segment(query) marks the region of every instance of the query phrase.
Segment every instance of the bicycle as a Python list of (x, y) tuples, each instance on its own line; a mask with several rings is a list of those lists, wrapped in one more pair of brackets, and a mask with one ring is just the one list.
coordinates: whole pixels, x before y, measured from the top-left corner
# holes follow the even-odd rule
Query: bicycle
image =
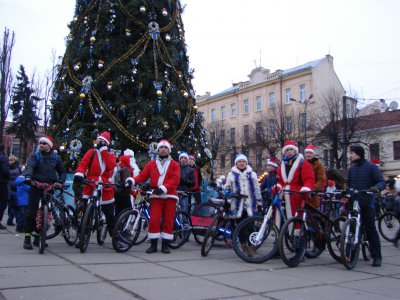
[(344, 224), (342, 230), (340, 244), (340, 251), (343, 265), (350, 270), (354, 268), (358, 264), (360, 245), (362, 249), (362, 254), (365, 261), (371, 260), (369, 249), (369, 244), (365, 232), (364, 228), (361, 222), (360, 206), (357, 199), (353, 197), (359, 193), (374, 194), (374, 193), (367, 190), (349, 190), (348, 195), (349, 199), (353, 200), (353, 205), (352, 210), (349, 210), (348, 215), (348, 219)]
[(395, 242), (397, 235), (397, 231), (399, 230), (400, 226), (400, 219), (398, 215), (394, 212), (392, 211), (388, 211), (379, 217), (378, 222), (378, 230), (381, 236), (386, 240), (390, 242)]
[(88, 180), (84, 180), (84, 184), (94, 184), (94, 189), (92, 194), (89, 198), (84, 200), (84, 209), (83, 218), (81, 222), (81, 225), (79, 237), (79, 248), (81, 253), (85, 253), (87, 249), (90, 239), (91, 233), (96, 231), (97, 244), (103, 245), (107, 234), (107, 224), (106, 219), (104, 213), (101, 208), (101, 194), (103, 186), (114, 186), (114, 184), (104, 183), (98, 181)]
[[(267, 261), (278, 252), (278, 248), (279, 230), (274, 221), (274, 208), (276, 208), (276, 213), (280, 214), (282, 220), (286, 220), (285, 214), (282, 212), (281, 202), (279, 198), (280, 192), (278, 192), (271, 203), (263, 216), (262, 215), (249, 217), (241, 221), (236, 227), (232, 236), (232, 242), (234, 251), (240, 258), (249, 263), (261, 263)], [(252, 248), (250, 252), (248, 249)]]
[[(341, 226), (346, 217), (340, 216), (332, 220), (329, 216), (322, 213), (317, 209), (310, 205), (305, 201), (303, 207), (297, 211), (293, 217), (287, 219), (281, 230), (279, 240), (279, 252), (285, 264), (291, 267), (297, 266), (305, 257), (310, 258), (317, 258), (327, 246), (330, 254), (337, 261), (341, 260), (339, 249), (339, 245), (341, 230)], [(323, 197), (326, 193), (319, 191), (302, 192), (289, 190), (284, 190), (283, 193), (299, 193), (303, 195), (308, 194), (312, 195), (317, 194)]]
[[(39, 200), (39, 206), (37, 214), (36, 221), (35, 232), (31, 232), (33, 236), (39, 238), (39, 253), (43, 255), (46, 245), (46, 239), (53, 238), (61, 232), (56, 230), (50, 234), (48, 234), (48, 230), (51, 225), (53, 207), (54, 205), (54, 199), (53, 195), (55, 190), (61, 190), (62, 188), (61, 183), (48, 183), (40, 182), (32, 180), (26, 180), (25, 183), (39, 189), (43, 190), (43, 196)], [(68, 241), (69, 236), (65, 235), (65, 240)]]

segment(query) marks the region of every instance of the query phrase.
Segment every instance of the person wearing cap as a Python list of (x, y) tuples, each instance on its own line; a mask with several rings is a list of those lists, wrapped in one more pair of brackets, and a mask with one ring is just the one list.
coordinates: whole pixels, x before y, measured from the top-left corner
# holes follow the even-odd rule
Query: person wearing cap
[[(304, 154), (306, 159), (312, 166), (312, 167), (314, 174), (315, 180), (314, 189), (323, 191), (325, 189), (326, 185), (326, 179), (327, 181), (325, 169), (320, 161), (316, 156), (316, 151), (315, 146), (314, 146), (310, 144), (305, 147)], [(315, 194), (311, 198), (308, 203), (315, 208), (319, 209), (320, 203), (319, 195)]]
[(277, 176), (278, 160), (274, 157), (272, 157), (267, 160), (267, 173), (268, 173), (263, 180), (261, 184), (260, 189), (262, 191), (266, 191), (264, 192), (263, 203), (263, 210), (265, 210), (267, 206), (271, 203), (272, 199), (272, 188), (276, 185), (277, 181)]
[(189, 158), (188, 165), (192, 168), (194, 172), (195, 181), (194, 185), (191, 188), (191, 192), (193, 192), (193, 199), (196, 205), (197, 205), (201, 203), (201, 199), (202, 183), (203, 181), (201, 172), (200, 168), (196, 165), (195, 160), (195, 155), (193, 154), (189, 154)]
[[(237, 224), (248, 216), (253, 216), (257, 208), (262, 206), (262, 200), (260, 188), (258, 181), (257, 175), (249, 165), (249, 162), (246, 155), (242, 154), (238, 154), (235, 159), (235, 165), (233, 166), (226, 179), (226, 189), (229, 190), (231, 202), (230, 216)], [(248, 237), (244, 236), (244, 232), (241, 232), (239, 239), (244, 253), (251, 257), (255, 257), (256, 253), (254, 246), (246, 244)], [(235, 195), (245, 195), (248, 197), (238, 197)], [(244, 208), (246, 205), (246, 211)]]
[[(186, 193), (190, 192), (195, 183), (195, 180), (194, 169), (189, 166), (188, 163), (189, 157), (187, 153), (185, 152), (181, 152), (179, 156), (180, 172), (180, 182), (178, 187), (178, 191), (181, 191)], [(187, 195), (181, 195), (179, 200), (181, 209), (186, 212), (189, 213), (189, 196)]]
[[(74, 177), (74, 191), (79, 194), (78, 190), (82, 184), (85, 177), (88, 180), (100, 182), (104, 184), (110, 184), (116, 164), (116, 159), (114, 155), (110, 153), (108, 148), (111, 142), (111, 137), (109, 132), (102, 132), (97, 138), (94, 148), (88, 150), (82, 158), (77, 167)], [(102, 210), (106, 218), (108, 233), (112, 236), (115, 223), (115, 211), (114, 186), (106, 186), (102, 185), (101, 202)], [(93, 193), (95, 186), (92, 182), (84, 185), (81, 199), (86, 202)], [(79, 241), (75, 246), (79, 248)], [(81, 195), (74, 195), (79, 197)]]
[[(287, 219), (294, 216), (297, 210), (303, 206), (304, 201), (310, 197), (305, 193), (310, 191), (314, 188), (315, 180), (314, 173), (311, 164), (299, 153), (298, 146), (294, 141), (289, 140), (284, 143), (282, 150), (283, 156), (281, 164), (278, 168), (277, 173), (277, 185), (274, 189), (275, 191), (280, 190), (285, 190), (298, 191), (294, 193), (283, 193), (283, 197), (285, 198), (285, 206)], [(304, 196), (298, 192), (305, 192)]]
[[(350, 147), (350, 159), (352, 163), (348, 171), (348, 188), (356, 190), (368, 190), (371, 192), (377, 193), (386, 188), (386, 183), (381, 173), (376, 165), (365, 159), (365, 152), (362, 146), (357, 145)], [(382, 260), (381, 247), (379, 235), (376, 228), (375, 221), (375, 210), (374, 206), (375, 200), (375, 194), (358, 193), (355, 196), (359, 203), (360, 209), (361, 221), (365, 229), (373, 262), (371, 266), (379, 267), (381, 266)]]
[(151, 242), (151, 246), (147, 249), (146, 253), (152, 253), (157, 252), (157, 244), (160, 237), (162, 238), (162, 246), (161, 251), (166, 254), (171, 253), (168, 246), (169, 241), (173, 239), (173, 226), (176, 207), (176, 202), (178, 198), (177, 192), (180, 181), (180, 167), (179, 163), (173, 160), (170, 155), (172, 147), (168, 140), (162, 139), (157, 145), (157, 157), (146, 164), (140, 174), (132, 179), (132, 184), (138, 183), (143, 183), (150, 179), (150, 185), (154, 190), (153, 195), (150, 196), (150, 218), (149, 223), (148, 236)]
[[(45, 183), (58, 183), (62, 186), (66, 178), (66, 171), (63, 163), (61, 159), (57, 154), (55, 150), (56, 148), (53, 138), (49, 136), (44, 136), (39, 139), (39, 143), (38, 150), (31, 155), (30, 156), (27, 161), (27, 165), (23, 172), (26, 181), (33, 180)], [(28, 207), (25, 216), (24, 228), (25, 236), (23, 248), (29, 250), (33, 249), (31, 242), (31, 232), (35, 230), (36, 217), (39, 206), (39, 199), (43, 197), (44, 191), (33, 186), (29, 190)], [(35, 238), (33, 245), (35, 246), (39, 246), (39, 238)]]

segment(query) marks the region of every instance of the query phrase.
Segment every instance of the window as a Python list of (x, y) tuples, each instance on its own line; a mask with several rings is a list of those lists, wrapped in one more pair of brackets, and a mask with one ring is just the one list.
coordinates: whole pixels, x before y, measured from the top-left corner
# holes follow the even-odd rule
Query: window
[(306, 99), (306, 91), (305, 84), (301, 84), (299, 87), (300, 93), (300, 101), (304, 102)]
[(259, 170), (263, 169), (262, 168), (262, 149), (260, 148), (258, 149), (256, 149), (256, 168)]
[(236, 153), (231, 153), (231, 166), (234, 166), (234, 162), (236, 157)]
[(262, 140), (262, 123), (260, 122), (256, 122), (256, 139), (258, 142)]
[(216, 136), (215, 132), (211, 132), (210, 135), (211, 143), (214, 144), (215, 144)]
[(221, 134), (220, 138), (221, 142), (221, 144), (225, 144), (226, 140), (225, 135), (225, 130), (221, 130), (220, 134)]
[(400, 160), (400, 141), (394, 141), (393, 144), (393, 159), (396, 160)]
[(255, 104), (256, 108), (256, 111), (261, 111), (262, 107), (262, 101), (261, 96), (257, 96), (256, 99), (256, 106)]
[(274, 119), (269, 119), (268, 122), (268, 130), (270, 133), (274, 133), (276, 130), (276, 120)]
[(305, 131), (306, 127), (306, 115), (305, 113), (301, 113), (300, 115), (299, 113), (299, 128), (301, 131)]
[(292, 131), (292, 117), (290, 116), (286, 117), (285, 118), (285, 129), (286, 133), (291, 133)]
[(225, 156), (226, 155), (221, 155), (220, 158), (220, 165), (221, 169), (224, 169), (226, 167)]
[(275, 107), (275, 94), (276, 93), (273, 92), (269, 93), (269, 100), (270, 106), (271, 108)]
[(247, 99), (246, 98), (243, 102), (243, 112), (244, 114), (248, 114), (249, 112), (249, 100)]
[(225, 106), (222, 106), (221, 109), (221, 120), (225, 120), (226, 116), (226, 111)]
[(286, 90), (285, 88), (285, 94), (286, 104), (291, 103), (291, 102), (290, 98), (292, 97), (291, 94), (291, 88), (287, 88)]
[(236, 105), (237, 104), (233, 103), (231, 105), (231, 115), (232, 119), (234, 117), (236, 117)]
[(371, 159), (373, 158), (380, 159), (379, 143), (373, 143), (375, 144), (371, 144), (369, 148), (370, 153), (370, 157)]
[(231, 128), (230, 131), (230, 139), (231, 143), (235, 143), (236, 142), (235, 133), (235, 128)]
[(214, 122), (215, 122), (217, 118), (216, 117), (216, 109), (214, 108), (212, 109), (211, 110), (211, 121)]
[(250, 136), (249, 125), (244, 125), (244, 138), (246, 142), (249, 140)]

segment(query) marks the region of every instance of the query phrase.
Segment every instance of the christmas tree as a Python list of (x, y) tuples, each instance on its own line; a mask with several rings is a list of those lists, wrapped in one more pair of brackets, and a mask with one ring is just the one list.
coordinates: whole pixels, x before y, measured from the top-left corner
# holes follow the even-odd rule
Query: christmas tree
[(70, 33), (66, 40), (67, 45), (55, 87), (52, 108), (51, 131), (73, 167), (87, 149), (92, 147), (97, 135), (104, 130), (110, 131), (113, 141), (112, 148), (121, 150), (130, 148), (134, 150), (139, 161), (147, 160), (149, 154), (154, 154), (154, 145), (162, 138), (169, 139), (174, 146), (173, 152), (184, 151), (195, 153), (205, 162), (204, 150), (206, 143), (201, 114), (197, 112), (192, 84), (193, 70), (189, 68), (189, 61), (185, 42), (184, 27), (181, 17), (183, 9), (179, 0), (77, 0), (74, 19), (70, 24)]

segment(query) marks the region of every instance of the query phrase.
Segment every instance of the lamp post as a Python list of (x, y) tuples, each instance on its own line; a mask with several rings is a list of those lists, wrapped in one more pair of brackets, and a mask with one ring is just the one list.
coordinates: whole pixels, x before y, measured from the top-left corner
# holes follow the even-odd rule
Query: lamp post
[(308, 98), (303, 101), (304, 102), (294, 99), (295, 98), (290, 98), (290, 100), (294, 102), (303, 103), (304, 105), (304, 136), (305, 148), (307, 144), (307, 106), (309, 102), (313, 97), (313, 94), (311, 94)]

